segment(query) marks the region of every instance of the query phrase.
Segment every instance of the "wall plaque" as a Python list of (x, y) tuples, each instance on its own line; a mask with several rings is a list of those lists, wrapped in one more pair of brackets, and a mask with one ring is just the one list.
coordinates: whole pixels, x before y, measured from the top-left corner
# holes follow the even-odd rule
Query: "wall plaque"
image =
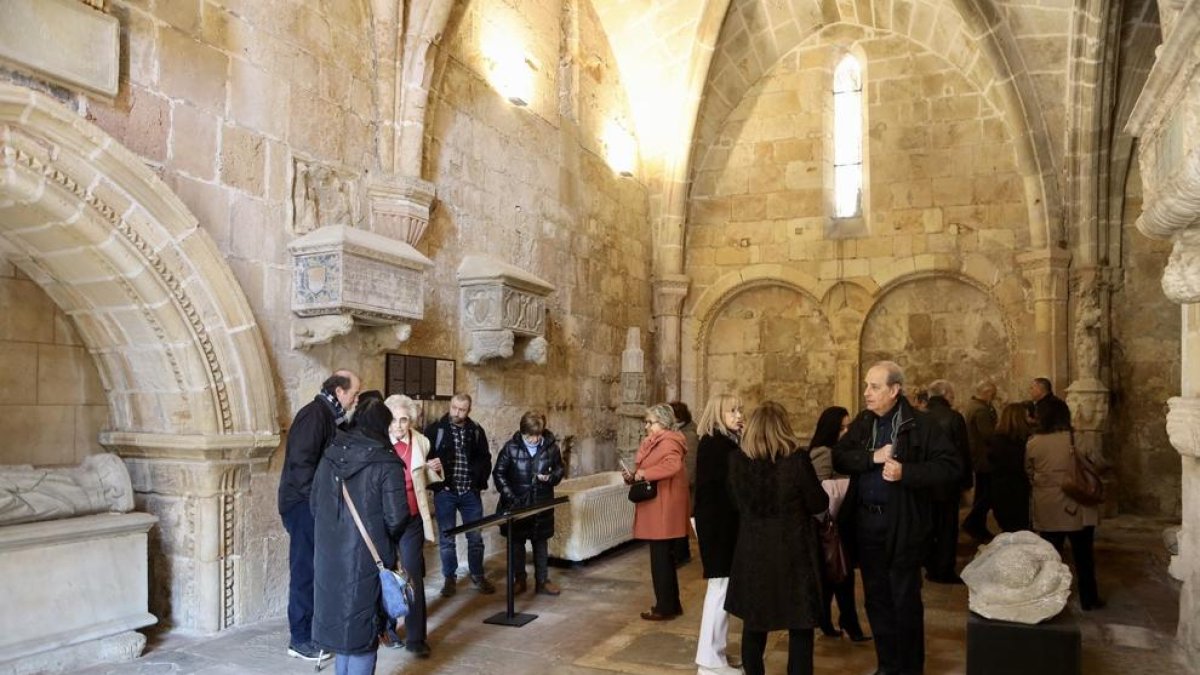
[(455, 360), (430, 357), (390, 353), (386, 355), (385, 368), (385, 396), (396, 394), (404, 394), (416, 400), (449, 400), (455, 392)]

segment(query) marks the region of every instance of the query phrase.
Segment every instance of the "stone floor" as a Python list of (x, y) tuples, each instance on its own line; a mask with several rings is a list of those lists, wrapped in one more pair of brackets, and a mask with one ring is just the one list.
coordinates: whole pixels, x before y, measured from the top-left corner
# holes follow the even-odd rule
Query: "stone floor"
[[(401, 651), (381, 650), (378, 673), (394, 673), (623, 673), (650, 674), (694, 671), (693, 658), (704, 585), (698, 560), (679, 570), (685, 615), (674, 622), (651, 623), (640, 620), (637, 614), (651, 604), (648, 549), (634, 543), (611, 552), (585, 566), (552, 570), (552, 576), (565, 590), (558, 598), (527, 594), (517, 600), (517, 611), (537, 613), (538, 618), (523, 628), (484, 625), (481, 620), (504, 608), (504, 595), (482, 596), (467, 587), (448, 600), (435, 595), (441, 579), (430, 579), (430, 641), (434, 652), (429, 660), (418, 660)], [(1109, 606), (1103, 610), (1082, 615), (1084, 674), (1089, 675), (1190, 672), (1174, 644), (1178, 605), (1178, 585), (1166, 574), (1167, 556), (1159, 535), (1166, 523), (1123, 516), (1103, 523), (1098, 532), (1097, 553), (1101, 591)], [(286, 657), (286, 624), (277, 620), (232, 631), (207, 640), (175, 635), (152, 636), (146, 655), (134, 663), (88, 669), (87, 675), (156, 675), (169, 673), (240, 674), (314, 672), (312, 665)], [(925, 588), (929, 675), (965, 673), (966, 587), (928, 584)], [(817, 637), (815, 659), (817, 673), (872, 673), (875, 665), (872, 644)], [(768, 673), (785, 672), (786, 635), (774, 634), (768, 648)], [(959, 544), (962, 563), (974, 548), (965, 539)], [(731, 653), (735, 654), (740, 628), (735, 623), (731, 636)], [(488, 562), (500, 577), (500, 557)]]

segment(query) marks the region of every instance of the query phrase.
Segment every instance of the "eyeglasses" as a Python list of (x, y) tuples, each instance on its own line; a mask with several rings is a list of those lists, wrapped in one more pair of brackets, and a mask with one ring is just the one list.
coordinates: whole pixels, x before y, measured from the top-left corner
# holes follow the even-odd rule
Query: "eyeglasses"
[(658, 423), (657, 420), (644, 420), (644, 425), (653, 425)]

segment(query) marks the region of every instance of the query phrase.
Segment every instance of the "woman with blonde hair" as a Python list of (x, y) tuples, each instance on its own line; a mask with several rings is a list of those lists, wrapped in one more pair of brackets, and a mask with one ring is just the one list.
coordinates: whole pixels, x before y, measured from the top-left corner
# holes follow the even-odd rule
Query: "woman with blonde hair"
[(820, 484), (807, 452), (798, 451), (799, 443), (789, 423), (787, 411), (778, 403), (767, 401), (750, 415), (741, 444), (741, 452), (731, 460), (729, 485), (739, 514), (739, 529), (730, 576), (726, 609), (743, 620), (742, 665), (747, 675), (764, 675), (764, 653), (768, 631), (787, 630), (789, 634), (788, 671), (789, 675), (813, 673), (813, 630), (822, 617), (821, 560), (814, 516), (824, 513), (830, 500)]
[[(405, 649), (422, 658), (428, 657), (430, 650), (427, 641), (427, 616), (423, 581), (425, 574), (423, 547), (425, 541), (434, 542), (432, 511), (427, 484), (444, 481), (441, 463), (438, 459), (427, 459), (430, 442), (416, 427), (419, 412), (416, 403), (407, 395), (391, 395), (384, 402), (394, 417), (388, 432), (393, 450), (405, 464), (405, 495), (410, 513), (421, 516), (410, 520), (401, 537), (399, 544), (401, 565), (409, 579), (414, 599), (405, 620)], [(396, 649), (401, 646), (398, 639), (392, 639), (395, 633), (385, 632), (385, 645)]]
[(662, 403), (646, 408), (644, 421), (646, 434), (635, 456), (635, 465), (632, 473), (623, 467), (623, 475), (627, 483), (645, 480), (657, 482), (657, 497), (636, 503), (633, 531), (634, 538), (650, 541), (651, 571), (656, 600), (655, 605), (648, 611), (641, 613), (641, 618), (650, 621), (661, 621), (673, 619), (682, 614), (677, 576), (672, 553), (672, 540), (686, 535), (689, 494), (688, 480), (683, 461), (686, 450), (684, 435), (676, 430), (673, 410), (668, 404)]
[(709, 399), (700, 417), (697, 432), (701, 437), (698, 445), (696, 465), (696, 495), (693, 513), (704, 577), (707, 583), (695, 661), (701, 675), (738, 672), (729, 665), (726, 653), (728, 626), (728, 615), (724, 608), (734, 548), (738, 531), (738, 516), (728, 489), (728, 469), (731, 457), (740, 453), (739, 443), (744, 422), (741, 400), (735, 394), (716, 394)]

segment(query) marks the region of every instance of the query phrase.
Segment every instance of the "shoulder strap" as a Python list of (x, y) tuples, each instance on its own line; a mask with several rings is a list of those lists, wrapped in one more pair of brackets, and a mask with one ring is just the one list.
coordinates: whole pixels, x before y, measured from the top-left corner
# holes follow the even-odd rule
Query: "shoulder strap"
[(339, 482), (341, 482), (342, 494), (348, 505), (352, 516), (358, 530), (363, 540), (367, 546), (377, 566), (381, 570), (386, 568), (382, 561), (373, 542), (367, 532), (358, 514), (353, 501), (349, 494), (344, 480)]

